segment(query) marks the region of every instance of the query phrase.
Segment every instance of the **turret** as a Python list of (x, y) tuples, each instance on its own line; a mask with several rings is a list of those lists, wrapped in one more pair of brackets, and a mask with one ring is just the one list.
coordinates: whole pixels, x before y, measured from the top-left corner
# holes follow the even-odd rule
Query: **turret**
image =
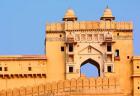
[(61, 20), (66, 21), (77, 21), (77, 17), (72, 9), (68, 9), (65, 14), (64, 18)]
[(115, 20), (115, 18), (112, 14), (112, 13), (111, 9), (107, 6), (105, 10), (104, 11), (103, 15), (100, 19), (100, 20), (109, 21)]

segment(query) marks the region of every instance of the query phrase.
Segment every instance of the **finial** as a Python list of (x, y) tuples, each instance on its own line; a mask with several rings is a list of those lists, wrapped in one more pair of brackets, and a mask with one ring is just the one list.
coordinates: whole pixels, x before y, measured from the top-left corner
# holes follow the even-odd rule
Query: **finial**
[(67, 9), (70, 10), (68, 9), (72, 10), (72, 7), (69, 6)]
[(110, 7), (107, 5), (106, 8), (107, 9)]
[(108, 9), (109, 8), (108, 3), (109, 5), (109, 0), (106, 0), (107, 4), (106, 8)]

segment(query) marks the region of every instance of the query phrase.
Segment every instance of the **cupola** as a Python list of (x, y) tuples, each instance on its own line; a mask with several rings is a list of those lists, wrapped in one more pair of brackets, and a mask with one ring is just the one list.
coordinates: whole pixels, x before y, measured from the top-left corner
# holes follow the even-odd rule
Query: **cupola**
[(112, 14), (112, 13), (111, 9), (107, 6), (105, 10), (104, 11), (103, 15), (100, 19), (100, 20), (109, 21), (115, 20), (115, 18)]
[(72, 9), (68, 9), (65, 14), (64, 19), (63, 17), (63, 21), (76, 21), (77, 19), (77, 17)]

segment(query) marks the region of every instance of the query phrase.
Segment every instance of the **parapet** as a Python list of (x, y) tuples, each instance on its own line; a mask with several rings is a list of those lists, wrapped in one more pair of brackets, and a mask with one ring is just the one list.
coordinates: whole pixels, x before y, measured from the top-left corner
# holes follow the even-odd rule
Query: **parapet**
[(77, 31), (82, 30), (107, 30), (105, 29), (114, 30), (131, 30), (129, 31), (133, 30), (133, 26), (132, 22), (123, 22), (107, 21), (83, 21), (77, 22), (79, 21), (75, 21), (73, 22), (69, 22), (55, 23), (51, 23), (46, 25), (46, 32), (58, 32), (68, 30), (76, 30), (74, 31), (79, 30)]
[(80, 77), (78, 80), (74, 79), (62, 81), (57, 82), (47, 83), (32, 87), (23, 87), (16, 89), (1, 90), (0, 92), (0, 96), (7, 96), (7, 94), (9, 94), (8, 96), (23, 96), (27, 95), (40, 96), (51, 96), (49, 95), (58, 96), (63, 96), (77, 94), (92, 94), (100, 96), (100, 95), (104, 94), (108, 95), (109, 94), (119, 95), (123, 93), (121, 92), (118, 79), (114, 77), (106, 78), (108, 77), (101, 78), (101, 77), (94, 79), (96, 78), (90, 78)]
[(140, 60), (140, 56), (133, 56), (133, 60)]
[(55, 31), (64, 31), (64, 23), (49, 23), (51, 24), (47, 24), (46, 27), (46, 32)]
[(4, 56), (0, 56), (0, 61), (9, 60), (47, 60), (47, 57), (44, 55), (2, 55)]

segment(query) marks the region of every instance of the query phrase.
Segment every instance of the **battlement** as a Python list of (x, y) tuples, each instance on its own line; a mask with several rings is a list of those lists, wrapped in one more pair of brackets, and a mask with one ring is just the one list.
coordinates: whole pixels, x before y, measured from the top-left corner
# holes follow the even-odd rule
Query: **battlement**
[(100, 30), (104, 29), (117, 30), (133, 30), (133, 26), (132, 22), (115, 22), (111, 21), (113, 22), (107, 21), (82, 21), (78, 22), (76, 21), (74, 22), (69, 22), (59, 23), (55, 23), (47, 24), (46, 28), (46, 32), (57, 31), (73, 30)]
[(133, 60), (140, 60), (140, 56), (133, 56)]
[(49, 23), (51, 24), (47, 24), (46, 27), (46, 31), (64, 31), (64, 23)]
[(101, 77), (94, 79), (96, 78), (90, 78), (80, 77), (80, 78), (76, 80), (76, 79), (67, 80), (63, 81), (56, 82), (43, 84), (37, 86), (31, 87), (23, 87), (16, 89), (1, 90), (0, 92), (0, 96), (31, 96), (46, 96), (50, 95), (57, 96), (62, 96), (76, 94), (98, 94), (98, 96), (100, 96), (102, 94), (107, 94), (105, 95), (109, 96), (111, 93), (111, 96), (113, 96), (112, 94), (114, 94), (116, 96), (118, 94), (122, 94), (120, 88), (118, 79), (113, 77), (107, 78), (108, 77), (102, 78)]
[(1, 54), (0, 59), (0, 61), (9, 60), (47, 60), (46, 56), (44, 55), (4, 55), (2, 56)]

